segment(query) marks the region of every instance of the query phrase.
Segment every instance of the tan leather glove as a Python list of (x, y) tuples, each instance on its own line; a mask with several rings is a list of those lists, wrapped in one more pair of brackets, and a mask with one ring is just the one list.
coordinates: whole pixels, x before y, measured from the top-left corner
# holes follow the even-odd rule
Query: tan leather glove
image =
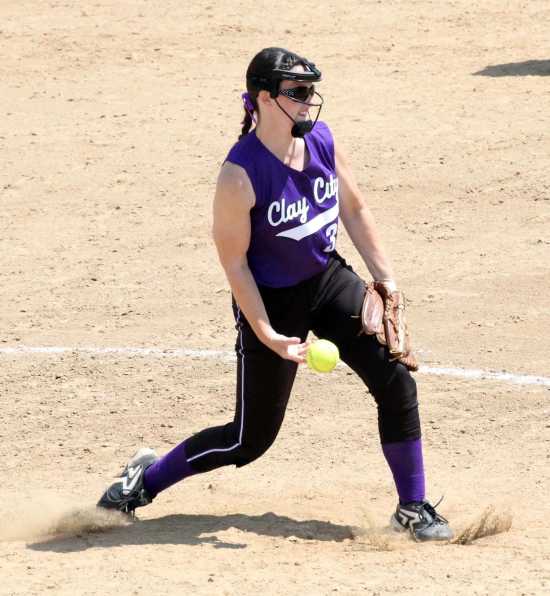
[(418, 363), (411, 349), (410, 338), (405, 319), (405, 298), (403, 292), (396, 289), (395, 282), (380, 281), (366, 283), (366, 292), (361, 314), (362, 331), (369, 335), (375, 335), (380, 343), (387, 346), (391, 359), (396, 359), (412, 371), (418, 370)]

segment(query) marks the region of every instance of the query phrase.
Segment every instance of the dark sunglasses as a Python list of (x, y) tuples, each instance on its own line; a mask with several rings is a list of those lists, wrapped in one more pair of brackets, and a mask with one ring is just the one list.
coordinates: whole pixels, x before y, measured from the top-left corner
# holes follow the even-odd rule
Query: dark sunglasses
[(293, 100), (301, 102), (305, 102), (313, 96), (315, 92), (315, 87), (313, 84), (309, 86), (301, 86), (285, 89), (279, 90), (279, 93)]

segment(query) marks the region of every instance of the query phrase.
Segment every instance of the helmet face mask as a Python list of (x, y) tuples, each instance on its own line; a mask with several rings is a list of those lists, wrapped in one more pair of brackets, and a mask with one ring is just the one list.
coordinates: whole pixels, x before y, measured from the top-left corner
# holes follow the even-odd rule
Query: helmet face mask
[[(323, 98), (314, 90), (314, 84), (322, 80), (322, 76), (321, 72), (313, 63), (302, 57), (297, 57), (296, 65), (301, 65), (304, 70), (300, 72), (287, 69), (275, 68), (265, 74), (249, 73), (247, 77), (247, 86), (250, 84), (260, 90), (268, 91), (271, 97), (279, 107), (293, 123), (291, 131), (292, 136), (298, 138), (303, 138), (304, 135), (312, 131), (319, 117), (323, 103)], [(277, 100), (278, 95), (283, 95), (293, 101), (319, 108), (315, 120), (297, 121), (281, 106)], [(306, 83), (311, 85), (311, 90), (308, 94), (308, 98), (304, 101), (293, 96), (292, 90), (280, 90), (281, 81), (290, 81), (298, 83)], [(309, 99), (315, 95), (319, 98), (320, 103), (311, 104)]]
[(253, 73), (246, 78), (255, 86), (261, 89), (268, 91), (273, 99), (279, 95), (280, 84), (283, 80), (287, 80), (296, 82), (313, 83), (321, 81), (322, 79), (321, 71), (312, 63), (305, 59), (301, 58), (297, 64), (301, 64), (305, 68), (304, 72), (299, 72), (277, 68), (272, 70), (268, 75), (257, 75)]

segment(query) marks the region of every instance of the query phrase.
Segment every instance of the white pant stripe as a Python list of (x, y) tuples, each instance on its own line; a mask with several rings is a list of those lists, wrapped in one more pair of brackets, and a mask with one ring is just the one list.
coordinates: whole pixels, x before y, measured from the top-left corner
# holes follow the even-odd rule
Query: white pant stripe
[[(244, 426), (244, 381), (245, 365), (244, 350), (242, 338), (242, 330), (240, 327), (239, 332), (239, 339), (240, 347), (239, 352), (241, 356), (241, 416), (239, 436), (238, 442), (228, 448), (217, 448), (211, 449), (193, 456), (193, 457), (186, 459), (189, 463), (203, 456), (216, 452), (226, 452), (231, 451), (241, 446)], [(239, 325), (241, 317), (241, 312), (239, 307), (237, 307), (237, 322)]]

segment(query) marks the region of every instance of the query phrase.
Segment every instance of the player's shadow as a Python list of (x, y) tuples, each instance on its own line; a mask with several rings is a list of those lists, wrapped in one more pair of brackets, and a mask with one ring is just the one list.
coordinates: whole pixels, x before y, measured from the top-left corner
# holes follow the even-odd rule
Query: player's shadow
[(190, 545), (211, 544), (216, 548), (242, 549), (247, 547), (247, 543), (227, 541), (220, 538), (215, 534), (234, 528), (244, 532), (265, 536), (299, 540), (331, 541), (336, 542), (354, 538), (353, 527), (336, 524), (327, 521), (311, 520), (298, 521), (288, 517), (269, 512), (262, 515), (254, 516), (241, 514), (213, 515), (178, 514), (150, 520), (138, 521), (130, 525), (100, 532), (85, 533), (74, 536), (57, 537), (44, 541), (31, 543), (26, 546), (32, 550), (64, 553), (81, 551), (91, 548), (107, 548), (126, 545), (161, 544), (179, 544)]
[(471, 74), (475, 76), (503, 77), (508, 76), (550, 76), (550, 60), (530, 60), (521, 62), (494, 65), (490, 65), (479, 71)]

